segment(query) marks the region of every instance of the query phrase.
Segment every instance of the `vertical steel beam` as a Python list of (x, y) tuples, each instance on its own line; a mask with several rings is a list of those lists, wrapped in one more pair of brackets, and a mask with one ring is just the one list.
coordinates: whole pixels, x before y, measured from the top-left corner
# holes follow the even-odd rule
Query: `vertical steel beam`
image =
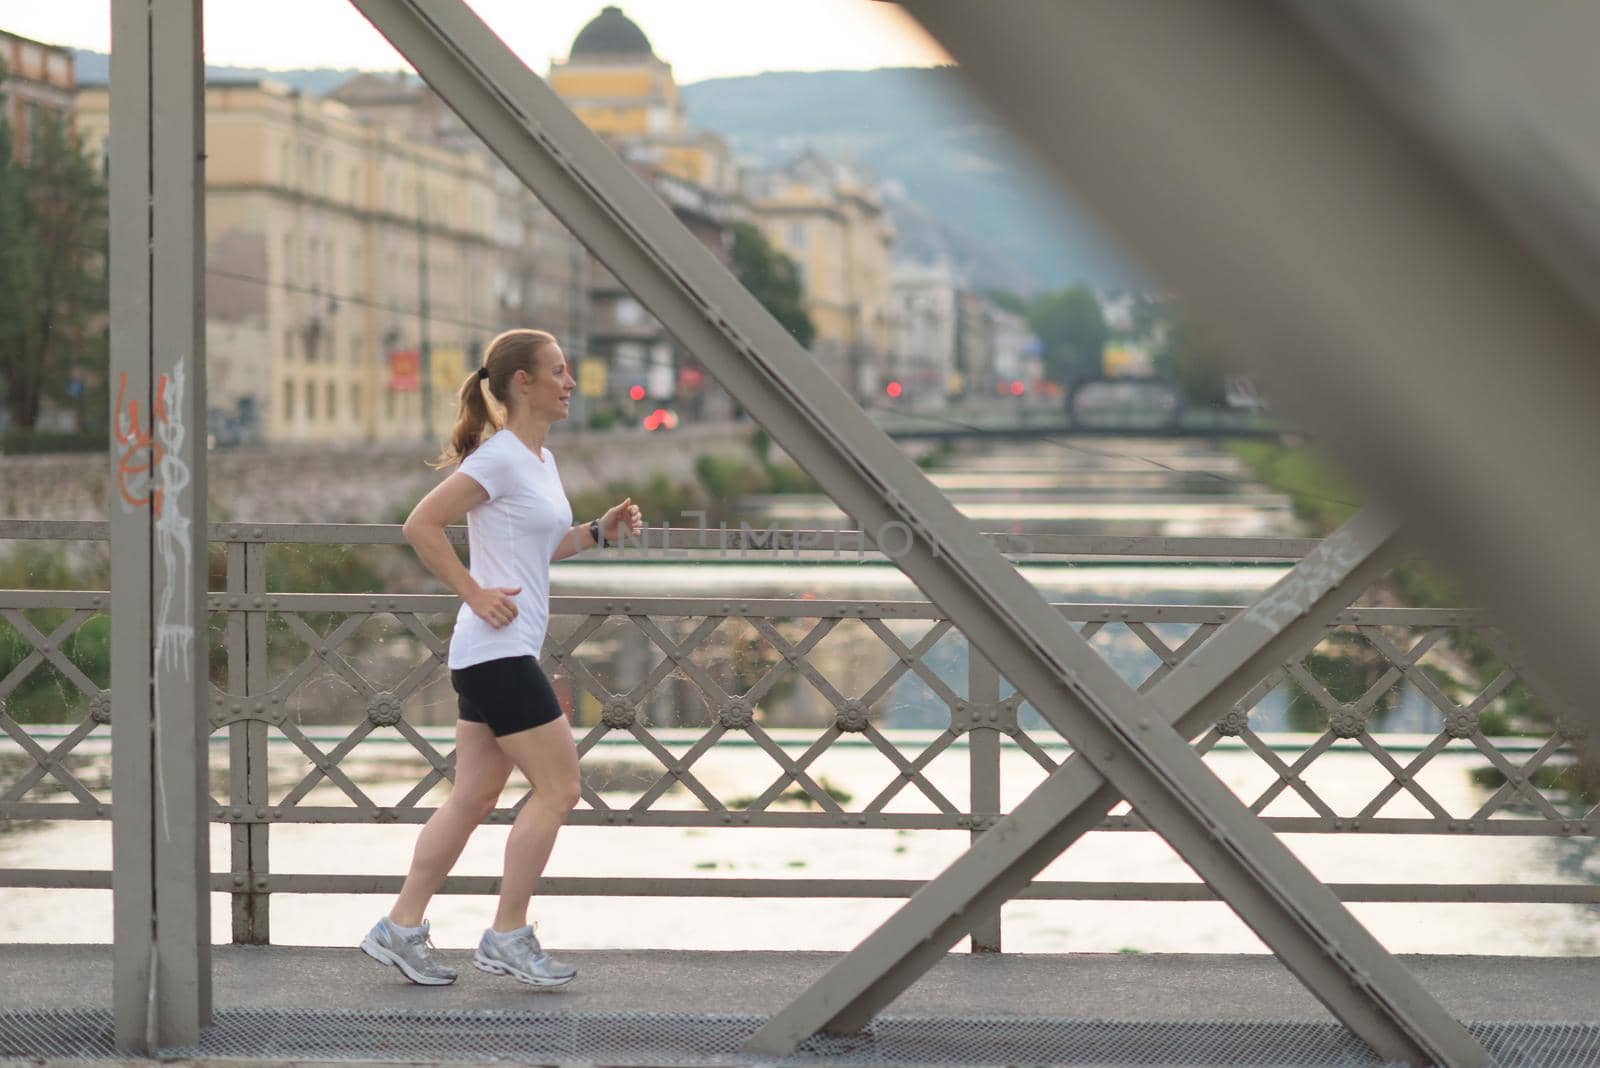
[(113, 682), (114, 892), (117, 898), (116, 1040), (124, 1048), (146, 1050), (196, 1041), (211, 1012), (206, 688), (207, 684), (203, 261), (203, 98), (200, 0), (114, 0), (112, 191), (112, 375), (116, 379), (113, 460)]
[(1208, 882), (1341, 1019), (1386, 1057), (1416, 1062), (1483, 1063), (1483, 1051), (1379, 946), (1181, 740), (980, 534), (663, 204), (460, 0), (351, 0), (459, 115), (767, 430), (961, 628), (973, 643)]
[(117, 0), (112, 7), (109, 270), (110, 360), (113, 438), (110, 457), (111, 643), (114, 993), (115, 1042), (120, 1049), (151, 1051), (153, 1038), (147, 1016), (155, 975), (155, 893), (152, 826), (152, 714), (150, 680), (153, 641), (150, 555), (154, 541), (148, 510), (151, 482), (148, 422), (154, 381), (151, 359), (150, 179), (151, 157), (151, 48), (148, 4), (142, 0)]
[[(1000, 731), (996, 725), (986, 727), (974, 726), (968, 731), (970, 792), (969, 811), (976, 817), (981, 814), (997, 819), (1001, 813)], [(994, 707), (1000, 702), (1000, 677), (994, 666), (968, 644), (968, 701), (971, 708)], [(999, 953), (1002, 949), (1002, 926), (1000, 910), (997, 906), (987, 918), (974, 918), (970, 931), (972, 952)], [(971, 830), (971, 838), (974, 845), (986, 834), (986, 828)]]
[[(234, 822), (231, 833), (232, 911), (232, 939), (235, 944), (270, 945), (269, 895), (257, 890), (257, 878), (269, 873), (268, 854), (269, 824), (260, 820)], [(268, 725), (258, 719), (233, 724), (230, 729), (230, 806), (255, 813), (268, 803), (266, 753)], [(265, 616), (258, 612), (230, 611), (227, 624), (228, 692), (237, 695), (259, 695), (267, 690), (265, 663)], [(228, 591), (247, 603), (251, 596), (264, 594), (264, 543), (228, 543)]]
[[(1295, 14), (1314, 10), (1320, 23), (1383, 12), (1404, 19), (1404, 5), (1265, 4), (1234, 0), (1123, 4), (1108, 0), (1013, 0), (1002, 14), (958, 0), (905, 0), (903, 5), (949, 50), (989, 101), (1148, 264), (1191, 301), (1217, 337), (1287, 413), (1400, 513), (1412, 535), (1485, 597), (1514, 632), (1531, 638), (1529, 658), (1570, 703), (1570, 714), (1599, 722), (1600, 663), (1590, 641), (1600, 619), (1600, 567), (1592, 547), (1600, 503), (1587, 465), (1600, 451), (1600, 318), (1595, 312), (1593, 247), (1579, 251), (1561, 232), (1591, 235), (1600, 192), (1569, 159), (1588, 154), (1587, 141), (1565, 156), (1544, 151), (1541, 135), (1592, 139), (1592, 127), (1533, 101), (1538, 123), (1498, 143), (1548, 183), (1541, 203), (1527, 184), (1499, 179), (1496, 196), (1484, 194), (1484, 160), (1465, 160), (1440, 133), (1382, 106)], [(1545, 38), (1580, 42), (1571, 48), (1530, 50), (1525, 37), (1506, 53), (1562, 69), (1528, 73), (1541, 83), (1598, 88), (1588, 49), (1598, 17), (1592, 5), (1558, 3), (1531, 12)], [(1363, 42), (1381, 68), (1404, 40)], [(1501, 114), (1486, 117), (1489, 132), (1520, 103), (1497, 92)], [(1425, 50), (1398, 60), (1428, 72), (1436, 58)]]

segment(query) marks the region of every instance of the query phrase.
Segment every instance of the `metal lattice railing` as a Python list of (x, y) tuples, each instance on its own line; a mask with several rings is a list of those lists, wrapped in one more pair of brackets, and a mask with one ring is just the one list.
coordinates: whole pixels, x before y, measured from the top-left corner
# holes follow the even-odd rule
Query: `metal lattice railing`
[[(935, 606), (919, 601), (558, 596), (543, 657), (573, 720), (585, 778), (573, 824), (650, 827), (860, 828), (983, 832), (1002, 814), (1002, 768), (1045, 774), (1067, 756), (1068, 746), (967, 644)], [(214, 876), (214, 888), (233, 894), (236, 939), (264, 942), (272, 892), (380, 892), (392, 877), (273, 872), (264, 861), (271, 824), (423, 823), (434, 810), (430, 795), (453, 775), (445, 728), (455, 719), (444, 660), (456, 602), (451, 596), (269, 592), (268, 545), (400, 542), (396, 527), (237, 527), (213, 529), (225, 561), (226, 588), (208, 595), (213, 631), (210, 726), (227, 748), (214, 777), (212, 820), (232, 827), (232, 871)], [(1195, 742), (1199, 750), (1247, 753), (1259, 761), (1242, 796), (1279, 832), (1572, 836), (1600, 830), (1600, 808), (1583, 792), (1579, 719), (1549, 717), (1524, 679), (1515, 651), (1473, 611), (1354, 606), (1332, 620), (1320, 642), (1262, 679)], [(0, 619), (18, 656), (0, 681), (0, 821), (109, 819), (109, 726), (115, 703), (79, 659), (107, 620), (104, 591), (0, 590)], [(1139, 690), (1149, 690), (1240, 609), (1231, 606), (1062, 604), (1057, 607)], [(854, 897), (910, 895), (915, 879), (548, 878), (548, 893)], [(1334, 888), (1349, 900), (1600, 902), (1600, 888), (1585, 885), (1359, 884)], [(1295, 556), (1307, 543), (1278, 539), (1041, 539), (1035, 550)], [(1203, 883), (1035, 883), (1024, 897), (1208, 899)], [(0, 885), (109, 887), (109, 871), (0, 870)], [(398, 797), (377, 797), (356, 770), (365, 742), (386, 740), (385, 774), (413, 776)], [(101, 525), (0, 523), (0, 538), (103, 538)], [(1373, 764), (1361, 791), (1317, 777), (1330, 755), (1364, 754)], [(48, 716), (13, 714), (10, 703), (43, 672), (54, 677)], [(1463, 755), (1482, 788), (1467, 807), (1436, 784), (1459, 779)], [(829, 762), (867, 768), (860, 797), (828, 777)], [(1105, 819), (1104, 830), (1143, 831), (1144, 823), (1124, 806)], [(446, 890), (487, 893), (493, 879), (457, 876)], [(794, 535), (771, 535), (757, 549), (794, 547)], [(1292, 743), (1261, 725), (1265, 717), (1295, 731)], [(741, 763), (737, 777), (716, 770), (733, 753)], [(508, 804), (490, 817), (508, 823), (517, 806)], [(811, 551), (830, 548), (821, 534), (804, 543)], [(1439, 762), (1457, 761), (1441, 781)]]

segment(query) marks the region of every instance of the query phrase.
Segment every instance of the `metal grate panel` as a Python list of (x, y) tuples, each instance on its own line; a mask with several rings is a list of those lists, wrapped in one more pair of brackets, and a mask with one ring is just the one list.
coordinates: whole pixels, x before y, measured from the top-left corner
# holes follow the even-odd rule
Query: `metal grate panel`
[[(761, 1016), (663, 1013), (439, 1013), (252, 1009), (218, 1011), (198, 1047), (163, 1049), (163, 1058), (226, 1058), (411, 1062), (510, 1061), (556, 1064), (727, 1066), (757, 1064), (737, 1050), (765, 1019)], [(879, 1016), (861, 1036), (815, 1036), (778, 1065), (1048, 1065), (1381, 1065), (1366, 1045), (1337, 1024), (1312, 1022), (1155, 1022), (999, 1017), (925, 1017)], [(105, 1010), (0, 1010), (0, 1058), (106, 1060), (119, 1057), (112, 1043), (112, 1014)], [(1500, 1023), (1468, 1025), (1502, 1066), (1521, 1068), (1600, 1068), (1600, 1023)]]

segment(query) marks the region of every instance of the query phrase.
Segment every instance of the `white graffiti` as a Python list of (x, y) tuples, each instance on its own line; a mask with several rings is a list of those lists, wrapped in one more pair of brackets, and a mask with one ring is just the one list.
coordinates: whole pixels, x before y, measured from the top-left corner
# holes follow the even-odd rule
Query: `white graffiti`
[(177, 671), (185, 679), (192, 678), (192, 645), (196, 621), (186, 620), (193, 549), (191, 520), (180, 512), (181, 493), (190, 483), (190, 470), (180, 457), (185, 435), (182, 411), (185, 381), (184, 363), (179, 360), (173, 371), (156, 429), (162, 448), (159, 463), (160, 506), (154, 527), (164, 572), (156, 622), (157, 660), (163, 668)]

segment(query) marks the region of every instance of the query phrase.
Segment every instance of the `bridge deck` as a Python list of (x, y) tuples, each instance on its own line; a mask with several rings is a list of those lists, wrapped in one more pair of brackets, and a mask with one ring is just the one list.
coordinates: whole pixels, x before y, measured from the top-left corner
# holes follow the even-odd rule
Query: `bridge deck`
[[(414, 987), (351, 948), (218, 946), (213, 960), (218, 1019), (257, 1019), (243, 1034), (260, 1034), (263, 1015), (277, 1021), (269, 1030), (281, 1036), (286, 1023), (329, 1028), (329, 1012), (430, 1014), (417, 1022), (437, 1042), (441, 1017), (432, 1014), (517, 1014), (494, 1024), (502, 1029), (522, 1018), (548, 1030), (553, 1016), (579, 1019), (608, 1013), (647, 1021), (648, 1014), (666, 1014), (693, 1028), (695, 1017), (765, 1017), (825, 970), (836, 953), (593, 951), (562, 954), (581, 968), (579, 980), (560, 991), (538, 991), (472, 970), (468, 951), (441, 950), (442, 958), (463, 971), (457, 985), (443, 988)], [(1218, 1024), (1223, 1032), (1246, 1021), (1331, 1025), (1331, 1018), (1273, 957), (1233, 955), (950, 955), (894, 1005), (884, 1017), (930, 1017), (1023, 1023), (1032, 1018), (1140, 1022), (1145, 1040), (1158, 1030)], [(1463, 1021), (1588, 1025), (1560, 1040), (1572, 1049), (1562, 1064), (1600, 1064), (1600, 1030), (1594, 1027), (1600, 958), (1405, 957), (1426, 987)], [(111, 995), (111, 954), (108, 946), (0, 945), (0, 1057), (45, 1056), (52, 1050), (24, 1048), (29, 1010), (105, 1010)], [(460, 1051), (418, 1047), (412, 1057), (399, 1033), (387, 1049), (345, 1058), (400, 1061), (496, 1059), (491, 1045), (472, 1058), (473, 1038)], [(735, 1058), (660, 1049), (643, 1063), (743, 1064)], [(290, 1050), (236, 1048), (229, 1056), (284, 1056)], [(1102, 1037), (1098, 1055), (1108, 1064), (1119, 1060)], [(549, 1063), (587, 1063), (590, 1058), (552, 1056)], [(861, 1063), (912, 1063), (875, 1056)], [(1129, 1048), (1127, 1063), (1138, 1063), (1141, 1055)]]

